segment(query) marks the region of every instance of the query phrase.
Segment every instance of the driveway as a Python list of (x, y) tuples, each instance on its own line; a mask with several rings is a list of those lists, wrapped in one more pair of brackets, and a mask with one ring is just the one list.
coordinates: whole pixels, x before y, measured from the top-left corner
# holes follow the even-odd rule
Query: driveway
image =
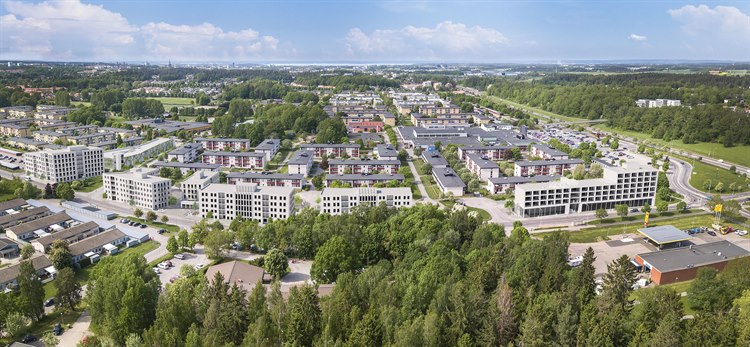
[(198, 264), (202, 264), (204, 266), (208, 266), (209, 260), (203, 251), (203, 247), (195, 247), (195, 254), (187, 253), (183, 253), (185, 260), (180, 260), (174, 257), (170, 260), (174, 266), (166, 270), (160, 269), (159, 277), (163, 287), (170, 283), (170, 279), (179, 275), (182, 267), (186, 265), (193, 267)]
[(76, 321), (70, 328), (65, 327), (63, 333), (58, 337), (59, 341), (58, 346), (75, 346), (88, 334), (91, 318), (87, 310), (84, 310), (80, 317)]

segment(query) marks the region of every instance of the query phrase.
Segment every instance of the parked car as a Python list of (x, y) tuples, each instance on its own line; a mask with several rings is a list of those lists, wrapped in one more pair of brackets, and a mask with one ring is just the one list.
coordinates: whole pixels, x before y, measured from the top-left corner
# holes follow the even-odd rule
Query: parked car
[(160, 267), (159, 269), (158, 264), (155, 268), (154, 266), (153, 269), (156, 274), (160, 274), (161, 272)]
[(164, 229), (160, 229), (156, 232), (158, 232), (158, 234), (162, 234), (166, 232), (166, 230)]
[(198, 263), (200, 264), (196, 264), (194, 268), (196, 269), (194, 270), (199, 270), (203, 268), (204, 266), (205, 265)]
[(123, 223), (127, 223), (130, 222), (126, 219), (121, 219), (120, 222)]
[(147, 227), (147, 225), (143, 224), (141, 224), (140, 227), (142, 229)]
[(713, 231), (708, 231), (707, 233), (712, 236), (716, 236), (716, 233)]
[(177, 276), (172, 276), (174, 277), (170, 278), (169, 282), (170, 280), (170, 283), (174, 283), (176, 280), (180, 278), (180, 276), (179, 275), (175, 275)]
[(45, 301), (44, 304), (45, 307), (50, 307), (54, 305), (55, 303), (55, 298), (53, 297), (54, 298), (50, 298)]
[(174, 257), (175, 258), (180, 260), (184, 260), (185, 259), (185, 255), (180, 253), (179, 254), (175, 254)]
[(56, 323), (53, 329), (53, 334), (56, 336), (62, 335), (63, 329), (59, 323)]
[(29, 343), (37, 341), (37, 337), (31, 334), (27, 334), (22, 338), (21, 342), (25, 343)]
[(747, 230), (737, 230), (735, 233), (739, 236), (744, 236), (748, 234)]
[(169, 269), (169, 267), (166, 263), (162, 262), (162, 263), (157, 264), (158, 268), (165, 270)]

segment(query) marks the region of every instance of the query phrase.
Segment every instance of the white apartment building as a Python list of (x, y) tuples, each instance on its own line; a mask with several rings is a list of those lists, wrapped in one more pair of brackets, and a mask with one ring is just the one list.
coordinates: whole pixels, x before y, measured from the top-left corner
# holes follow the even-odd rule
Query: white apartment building
[(191, 208), (196, 201), (198, 201), (200, 191), (205, 188), (210, 184), (219, 182), (220, 173), (218, 171), (200, 170), (195, 173), (180, 184), (180, 189), (183, 193), (183, 208)]
[(199, 192), (199, 210), (202, 218), (208, 218), (210, 213), (213, 219), (233, 220), (238, 216), (244, 219), (252, 219), (264, 224), (275, 219), (285, 219), (294, 214), (294, 189), (289, 187), (262, 187), (252, 184), (239, 183), (235, 185), (225, 184), (211, 184)]
[(395, 188), (325, 188), (321, 194), (320, 207), (321, 212), (336, 215), (347, 213), (356, 206), (375, 206), (382, 202), (389, 208), (394, 208), (409, 207), (413, 205), (411, 188), (406, 187), (399, 187)]
[(292, 155), (288, 162), (288, 174), (301, 174), (306, 176), (310, 171), (312, 167), (314, 160), (314, 153), (311, 151), (303, 150), (299, 150)]
[(135, 146), (111, 150), (104, 153), (105, 164), (108, 169), (121, 170), (127, 166), (132, 167), (136, 164), (145, 160), (156, 156), (161, 153), (174, 148), (174, 141), (170, 138), (156, 138), (154, 140)]
[(108, 199), (135, 206), (152, 210), (157, 210), (168, 206), (169, 191), (172, 183), (170, 179), (164, 178), (158, 176), (158, 170), (154, 169), (138, 168), (128, 172), (116, 173), (107, 173), (103, 175), (103, 183), (106, 195)]
[(466, 155), (465, 165), (474, 175), (478, 176), (481, 181), (486, 181), (492, 178), (500, 177), (500, 169), (498, 165), (493, 161), (489, 160), (489, 159), (478, 154), (472, 153)]
[(653, 206), (657, 189), (658, 171), (650, 166), (640, 166), (628, 168), (604, 166), (604, 177), (599, 179), (577, 180), (562, 178), (558, 181), (541, 183), (519, 184), (515, 186), (515, 211), (519, 216), (532, 217), (557, 214), (565, 214), (596, 210), (600, 208), (612, 209), (619, 204), (624, 204), (633, 207), (639, 207), (647, 203)]
[(71, 146), (66, 148), (25, 153), (23, 155), (26, 174), (32, 176), (55, 183), (65, 182), (92, 177), (101, 176), (104, 170), (103, 163), (103, 150), (95, 147), (79, 146)]

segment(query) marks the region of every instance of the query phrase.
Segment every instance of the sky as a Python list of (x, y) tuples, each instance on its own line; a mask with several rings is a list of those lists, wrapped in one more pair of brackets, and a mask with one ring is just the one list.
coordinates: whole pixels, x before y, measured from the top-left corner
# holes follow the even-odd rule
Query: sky
[(664, 0), (600, 0), (596, 1), (508, 0), (469, 0), (463, 1), (431, 0), (393, 1), (343, 0), (229, 0), (204, 1), (200, 0), (58, 0), (34, 1), (0, 0), (0, 60), (171, 62), (176, 63), (212, 62), (259, 63), (410, 63), (429, 62), (452, 63), (560, 62), (583, 60), (710, 60), (750, 61), (750, 1), (714, 1), (692, 2)]

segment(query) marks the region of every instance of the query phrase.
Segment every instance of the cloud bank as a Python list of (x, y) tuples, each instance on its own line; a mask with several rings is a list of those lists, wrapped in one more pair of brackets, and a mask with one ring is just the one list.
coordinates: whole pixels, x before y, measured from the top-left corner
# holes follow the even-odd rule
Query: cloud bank
[(197, 25), (176, 25), (162, 22), (156, 23), (152, 22), (142, 26), (133, 25), (121, 14), (108, 10), (100, 5), (85, 4), (77, 0), (52, 0), (39, 3), (25, 3), (18, 1), (9, 1), (2, 3), (8, 13), (0, 17), (0, 57), (7, 59), (69, 60), (168, 60), (198, 61), (270, 59), (280, 55), (279, 40), (271, 36), (263, 35), (249, 28), (239, 31), (226, 31), (215, 25), (208, 23)]

